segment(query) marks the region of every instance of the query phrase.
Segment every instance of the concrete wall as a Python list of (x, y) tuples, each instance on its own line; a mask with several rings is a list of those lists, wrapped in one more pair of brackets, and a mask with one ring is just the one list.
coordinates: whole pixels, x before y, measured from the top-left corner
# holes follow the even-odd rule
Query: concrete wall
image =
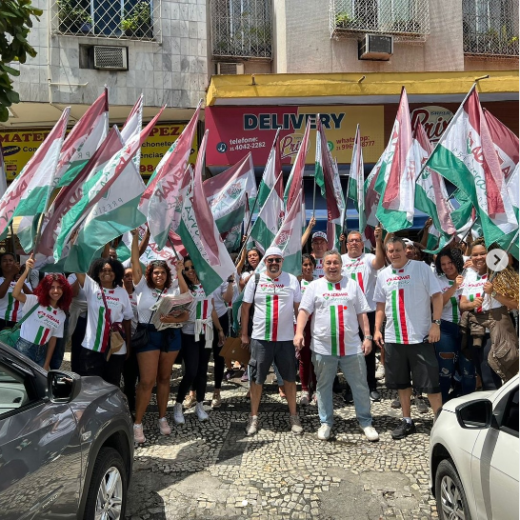
[[(170, 107), (191, 108), (196, 106), (208, 83), (207, 13), (205, 0), (162, 0), (162, 43), (76, 36), (64, 36), (52, 34), (51, 19), (48, 9), (49, 0), (33, 0), (34, 5), (44, 10), (44, 14), (31, 32), (29, 40), (38, 53), (37, 57), (20, 66), (21, 76), (15, 80), (15, 88), (19, 92), (22, 101), (80, 104), (89, 104), (95, 100), (105, 84), (109, 87), (109, 100), (112, 105), (132, 105), (140, 93), (144, 92), (146, 106), (160, 106), (167, 103)], [(79, 68), (79, 44), (122, 46), (128, 46), (129, 71), (124, 72), (101, 71)]]

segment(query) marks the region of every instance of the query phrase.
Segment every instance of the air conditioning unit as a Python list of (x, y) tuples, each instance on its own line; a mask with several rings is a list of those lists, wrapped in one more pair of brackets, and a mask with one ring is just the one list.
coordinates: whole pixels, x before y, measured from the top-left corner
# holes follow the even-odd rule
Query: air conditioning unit
[(244, 63), (235, 63), (217, 62), (216, 65), (216, 75), (230, 74), (228, 75), (234, 74), (238, 75), (240, 74), (244, 74)]
[(93, 50), (94, 52), (94, 68), (101, 70), (117, 70), (121, 71), (128, 70), (128, 51), (127, 47), (94, 46)]
[(358, 60), (388, 61), (393, 53), (393, 36), (374, 34), (366, 34), (358, 43)]

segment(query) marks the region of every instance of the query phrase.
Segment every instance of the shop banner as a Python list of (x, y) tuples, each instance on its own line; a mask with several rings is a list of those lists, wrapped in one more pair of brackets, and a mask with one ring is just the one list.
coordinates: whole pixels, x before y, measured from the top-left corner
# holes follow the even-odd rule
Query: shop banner
[(437, 143), (448, 126), (453, 116), (453, 112), (446, 108), (438, 106), (426, 106), (413, 109), (410, 115), (412, 128), (415, 132), (416, 125), (421, 123), (431, 143)]
[(347, 164), (351, 162), (352, 151), (357, 124), (360, 123), (361, 139), (365, 163), (376, 163), (385, 148), (384, 135), (384, 106), (288, 106), (286, 107), (208, 107), (205, 112), (206, 127), (209, 131), (209, 137), (206, 161), (208, 166), (228, 166), (236, 163), (248, 152), (252, 152), (255, 166), (265, 165), (278, 127), (280, 127), (280, 150), (283, 164), (292, 163), (298, 151), (304, 132), (307, 121), (311, 120), (311, 129), (309, 149), (306, 159), (306, 164), (314, 164), (316, 130), (315, 119), (318, 112), (325, 131), (330, 151), (339, 164)]
[[(12, 181), (23, 168), (46, 137), (51, 129), (47, 130), (15, 131), (0, 132), (0, 142), (3, 149), (7, 181)], [(151, 175), (170, 146), (181, 134), (186, 125), (185, 123), (159, 124), (153, 129), (152, 133), (142, 145), (141, 154), (140, 173), (145, 179)], [(190, 163), (195, 165), (198, 150), (196, 136), (192, 146), (190, 158)]]

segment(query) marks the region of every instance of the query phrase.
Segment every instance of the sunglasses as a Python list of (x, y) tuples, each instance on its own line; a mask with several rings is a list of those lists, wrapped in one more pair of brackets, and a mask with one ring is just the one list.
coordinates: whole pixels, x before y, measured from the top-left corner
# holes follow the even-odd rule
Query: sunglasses
[(268, 264), (273, 264), (273, 263), (277, 264), (281, 264), (283, 261), (283, 259), (281, 258), (270, 258), (266, 260), (267, 265)]
[(185, 265), (184, 270), (185, 271), (189, 271), (194, 270), (196, 269), (192, 266), (193, 267), (186, 267)]

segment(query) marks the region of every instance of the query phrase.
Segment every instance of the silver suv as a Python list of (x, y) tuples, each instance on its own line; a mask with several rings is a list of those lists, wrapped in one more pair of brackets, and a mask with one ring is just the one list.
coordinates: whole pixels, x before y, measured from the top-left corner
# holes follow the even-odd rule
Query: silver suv
[(8, 346), (0, 344), (0, 517), (5, 520), (83, 519), (87, 520), (124, 518), (134, 450), (132, 421), (126, 399), (120, 390), (97, 377), (81, 377), (75, 373), (53, 370), (46, 372), (34, 363)]

